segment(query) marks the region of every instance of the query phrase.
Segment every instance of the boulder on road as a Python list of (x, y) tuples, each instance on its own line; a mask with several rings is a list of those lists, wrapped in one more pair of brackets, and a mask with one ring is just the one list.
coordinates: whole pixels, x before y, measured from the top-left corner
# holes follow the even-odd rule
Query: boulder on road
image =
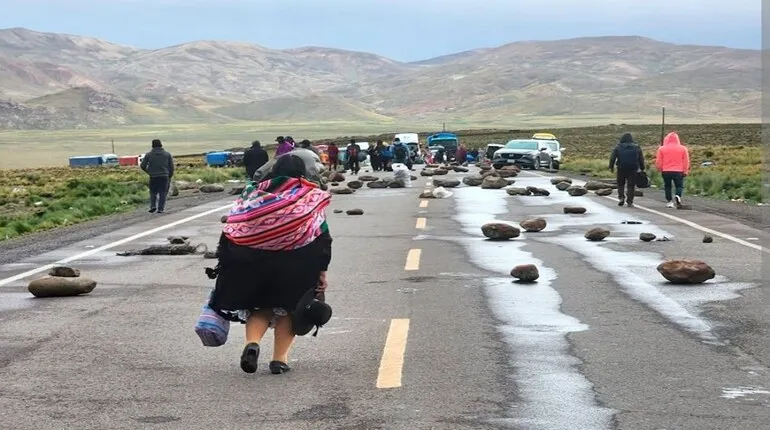
[(459, 179), (449, 178), (435, 178), (433, 179), (433, 183), (436, 187), (453, 188), (459, 186), (461, 182), (460, 181)]
[(463, 183), (469, 186), (480, 186), (482, 183), (484, 178), (482, 176), (478, 175), (467, 175), (469, 176), (465, 176), (462, 180)]
[(555, 185), (558, 190), (563, 191), (567, 190), (570, 186), (571, 188), (571, 184), (572, 183), (563, 181), (564, 182), (560, 182)]
[(346, 213), (348, 215), (363, 215), (364, 213), (365, 212), (361, 209), (349, 209), (351, 210), (347, 210)]
[(394, 179), (388, 183), (388, 188), (405, 188), (406, 184), (404, 180), (400, 179)]
[(526, 188), (532, 195), (541, 196), (549, 196), (550, 192), (549, 191), (542, 188), (540, 188), (532, 186), (527, 186)]
[(585, 233), (584, 237), (591, 241), (601, 241), (610, 235), (610, 231), (603, 228), (598, 227), (589, 230)]
[(67, 277), (72, 278), (79, 277), (80, 273), (79, 269), (74, 268), (65, 266), (58, 266), (51, 269), (48, 274), (53, 277)]
[(175, 197), (179, 195), (180, 191), (180, 190), (179, 186), (175, 183), (174, 182), (171, 186), (171, 188), (169, 194), (171, 197)]
[(519, 229), (511, 225), (503, 223), (488, 223), (481, 227), (483, 235), (491, 240), (507, 240), (518, 237), (521, 234)]
[(572, 184), (572, 179), (565, 177), (553, 177), (555, 178), (551, 178), (550, 181), (552, 185), (557, 185), (562, 182), (565, 182), (569, 184)]
[(387, 188), (389, 184), (389, 182), (382, 180), (375, 180), (377, 181), (373, 181), (367, 182), (367, 187), (375, 189), (380, 189)]
[(563, 208), (563, 212), (566, 214), (583, 214), (587, 212), (586, 208), (577, 206), (567, 206)]
[(608, 196), (612, 194), (613, 193), (613, 189), (609, 188), (604, 188), (602, 189), (596, 190), (594, 193), (599, 196)]
[(167, 241), (172, 244), (187, 244), (189, 239), (189, 237), (181, 236), (169, 236), (168, 238), (167, 236)]
[(526, 188), (518, 187), (512, 187), (510, 188), (506, 188), (506, 192), (508, 195), (515, 196), (528, 196), (532, 193)]
[(333, 213), (337, 214), (345, 212), (341, 209), (335, 209), (334, 208)]
[(528, 283), (536, 281), (539, 277), (539, 272), (537, 268), (534, 264), (524, 264), (515, 266), (511, 271), (511, 276), (518, 279), (518, 282), (524, 283)]
[(338, 172), (333, 172), (329, 177), (329, 182), (342, 182), (346, 180), (346, 178), (342, 173)]
[(715, 271), (709, 265), (704, 262), (699, 260), (682, 259), (680, 260), (672, 260), (661, 263), (657, 267), (658, 272), (671, 283), (680, 284), (700, 284), (715, 277)]
[(358, 180), (364, 182), (369, 182), (378, 180), (379, 178), (375, 176), (369, 175), (363, 175), (358, 177)]
[(352, 180), (354, 181), (349, 181), (347, 184), (348, 187), (352, 189), (358, 189), (362, 188), (364, 184), (363, 181), (359, 180)]
[(468, 172), (470, 170), (466, 167), (462, 166), (453, 166), (453, 169), (455, 172), (462, 173)]
[(346, 187), (342, 188), (333, 188), (328, 191), (332, 194), (342, 195), (346, 195), (353, 194), (356, 190)]
[(702, 242), (705, 243), (712, 243), (714, 240), (712, 236), (707, 234), (708, 235), (704, 235)]
[(203, 193), (209, 193), (224, 192), (225, 190), (224, 186), (217, 184), (207, 184), (200, 187), (199, 191)]
[(435, 198), (435, 197), (432, 192), (433, 191), (423, 191), (419, 196), (420, 199), (426, 199)]
[(489, 176), (484, 178), (481, 185), (481, 189), (501, 189), (508, 186), (508, 182), (504, 178), (492, 176)]
[(640, 233), (639, 238), (642, 241), (646, 242), (650, 242), (656, 239), (656, 235), (655, 235), (651, 233)]
[(589, 181), (583, 186), (586, 190), (590, 191), (594, 191), (602, 189), (608, 188), (608, 185), (606, 183), (599, 181)]
[(585, 188), (578, 186), (574, 185), (569, 187), (566, 190), (570, 196), (582, 196), (586, 194), (587, 194), (588, 190)]
[(449, 172), (450, 171), (444, 168), (434, 169), (434, 175), (448, 175)]
[(500, 177), (500, 176), (497, 171), (493, 170), (488, 170), (486, 171), (482, 171), (479, 175), (483, 178), (485, 178), (489, 176)]
[(31, 281), (28, 286), (28, 291), (36, 297), (64, 297), (75, 296), (83, 294), (87, 294), (93, 291), (97, 284), (94, 280), (83, 277), (50, 277), (50, 276)]
[(420, 171), (420, 175), (426, 177), (435, 175), (436, 169), (430, 168), (425, 168)]
[(546, 228), (547, 223), (544, 218), (531, 218), (533, 219), (528, 219), (520, 222), (520, 226), (527, 232), (539, 232)]

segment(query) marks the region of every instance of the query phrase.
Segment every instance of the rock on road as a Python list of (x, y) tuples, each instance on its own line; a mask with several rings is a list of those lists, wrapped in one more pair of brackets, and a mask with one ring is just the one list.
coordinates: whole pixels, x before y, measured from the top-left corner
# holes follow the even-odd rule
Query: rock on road
[[(234, 323), (226, 346), (204, 349), (192, 328), (212, 284), (203, 271), (215, 263), (199, 255), (118, 257), (114, 253), (164, 242), (167, 235), (181, 235), (214, 248), (229, 199), (150, 219), (0, 268), (0, 429), (200, 429), (223, 428), (296, 429), (699, 429), (767, 429), (770, 412), (770, 320), (761, 271), (766, 233), (712, 214), (666, 209), (661, 202), (640, 197), (635, 208), (618, 207), (615, 201), (592, 193), (575, 198), (551, 184), (547, 175), (523, 171), (512, 186), (546, 188), (549, 196), (511, 196), (503, 189), (483, 189), (462, 184), (446, 199), (418, 199), (431, 179), (421, 177), (406, 189), (361, 189), (350, 195), (335, 195), (328, 214), (334, 245), (327, 300), (334, 309), (333, 319), (314, 337), (298, 337), (291, 358), (292, 372), (272, 376), (267, 369), (272, 345), (272, 332), (265, 337), (259, 372), (245, 375), (237, 365), (243, 342), (243, 327)], [(99, 284), (91, 294), (77, 297), (33, 299), (25, 288), (37, 268), (65, 259)], [(699, 285), (677, 286), (666, 283), (655, 267), (669, 258), (699, 258), (715, 269), (717, 277)], [(516, 224), (528, 218), (544, 218), (547, 228), (506, 241), (485, 241), (480, 225), (496, 221)], [(535, 263), (540, 275), (535, 283), (513, 283), (511, 267)], [(587, 241), (583, 233), (598, 226), (612, 233), (600, 242)], [(563, 214), (566, 205), (586, 207), (586, 214)], [(639, 233), (651, 233), (668, 241), (641, 242)], [(352, 208), (363, 208), (364, 216), (345, 215)], [(714, 243), (701, 242), (706, 231), (714, 237)]]

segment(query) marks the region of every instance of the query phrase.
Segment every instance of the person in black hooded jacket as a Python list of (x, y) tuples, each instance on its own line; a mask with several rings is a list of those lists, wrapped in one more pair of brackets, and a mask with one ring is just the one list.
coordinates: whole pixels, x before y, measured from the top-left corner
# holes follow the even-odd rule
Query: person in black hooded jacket
[(618, 189), (618, 205), (623, 206), (626, 202), (629, 207), (633, 207), (633, 203), (636, 183), (637, 174), (645, 169), (645, 164), (643, 151), (635, 141), (630, 133), (625, 133), (611, 153), (609, 164), (609, 170), (612, 171), (617, 167), (617, 174), (616, 174)]
[(255, 172), (269, 161), (269, 157), (266, 151), (261, 147), (261, 143), (258, 141), (254, 141), (251, 147), (244, 154), (243, 162), (246, 169), (247, 177), (249, 181), (253, 180)]

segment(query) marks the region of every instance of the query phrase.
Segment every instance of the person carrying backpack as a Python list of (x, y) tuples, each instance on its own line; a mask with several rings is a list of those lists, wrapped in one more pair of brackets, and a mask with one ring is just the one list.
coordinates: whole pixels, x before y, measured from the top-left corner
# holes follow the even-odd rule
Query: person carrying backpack
[(640, 147), (633, 139), (631, 133), (625, 133), (621, 138), (618, 144), (613, 150), (610, 157), (609, 166), (609, 170), (612, 171), (617, 167), (617, 174), (616, 174), (618, 189), (618, 205), (622, 206), (627, 203), (628, 207), (633, 207), (637, 174), (645, 169), (645, 164), (643, 151)]
[(406, 145), (401, 142), (399, 138), (396, 138), (393, 143), (393, 152), (394, 156), (393, 159), (393, 163), (397, 163), (406, 164), (409, 157), (409, 151)]

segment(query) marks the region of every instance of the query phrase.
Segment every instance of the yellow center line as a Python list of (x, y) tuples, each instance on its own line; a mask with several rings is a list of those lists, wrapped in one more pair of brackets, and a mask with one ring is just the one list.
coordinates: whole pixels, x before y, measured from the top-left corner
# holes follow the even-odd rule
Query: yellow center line
[(402, 373), (410, 320), (408, 319), (392, 319), (390, 325), (380, 363), (376, 385), (377, 388), (394, 388), (401, 387), (402, 383)]
[(429, 200), (422, 200), (420, 203), (419, 207), (422, 208), (427, 208), (429, 203)]
[(416, 219), (416, 224), (415, 228), (418, 229), (425, 229), (426, 227), (426, 222), (427, 222), (426, 218), (420, 217)]
[(407, 256), (406, 261), (405, 268), (404, 270), (408, 271), (412, 271), (419, 270), (420, 261), (421, 253), (421, 249), (410, 249)]

